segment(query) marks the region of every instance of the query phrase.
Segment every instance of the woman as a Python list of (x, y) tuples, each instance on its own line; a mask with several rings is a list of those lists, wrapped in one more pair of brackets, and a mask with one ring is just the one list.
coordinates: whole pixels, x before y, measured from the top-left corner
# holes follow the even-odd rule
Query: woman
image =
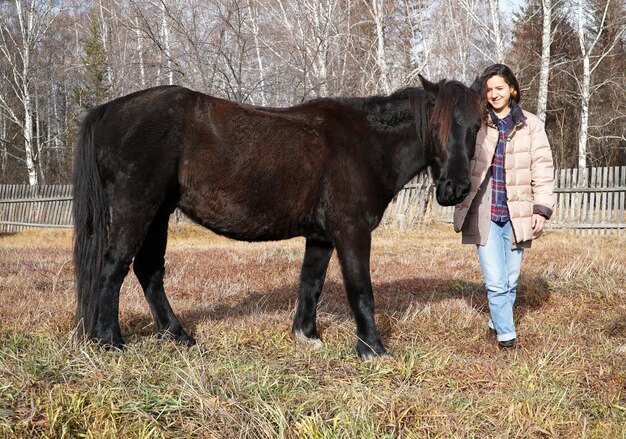
[(454, 230), (462, 233), (462, 243), (477, 244), (479, 260), (487, 290), (490, 313), (489, 328), (497, 334), (497, 339), (501, 347), (513, 347), (517, 338), (513, 316), (513, 309), (524, 249), (530, 247), (532, 239), (540, 235), (546, 222), (551, 216), (554, 203), (553, 188), (553, 163), (551, 151), (543, 123), (534, 115), (521, 109), (519, 105), (521, 94), (517, 80), (510, 68), (502, 64), (496, 64), (487, 68), (480, 77), (484, 112), (483, 123), (477, 137), (476, 151), (471, 164), (471, 188), (469, 194), (462, 203), (456, 206), (454, 217)]

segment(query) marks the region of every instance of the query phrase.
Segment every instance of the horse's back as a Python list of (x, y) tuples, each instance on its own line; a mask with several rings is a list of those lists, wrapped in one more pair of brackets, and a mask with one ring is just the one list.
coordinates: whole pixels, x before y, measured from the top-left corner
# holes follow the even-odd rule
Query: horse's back
[(294, 236), (321, 233), (330, 203), (337, 203), (337, 192), (344, 192), (346, 200), (354, 194), (352, 168), (360, 165), (356, 136), (340, 103), (327, 100), (286, 108), (265, 108), (236, 103), (176, 86), (163, 86), (137, 92), (112, 101), (93, 111), (88, 117), (96, 120), (100, 172), (110, 183), (110, 192), (116, 197), (126, 197), (128, 202), (119, 204), (125, 208), (135, 203), (143, 204), (163, 202), (166, 197), (196, 221), (217, 232), (237, 239), (252, 240), (284, 239)]
[(201, 95), (192, 115), (187, 121), (179, 169), (179, 178), (181, 186), (181, 208), (199, 222), (218, 232), (238, 239), (253, 240), (281, 239), (307, 233), (316, 223), (316, 210), (323, 190), (324, 176), (332, 153), (323, 130), (320, 126), (321, 115), (307, 109), (274, 109), (249, 106)]

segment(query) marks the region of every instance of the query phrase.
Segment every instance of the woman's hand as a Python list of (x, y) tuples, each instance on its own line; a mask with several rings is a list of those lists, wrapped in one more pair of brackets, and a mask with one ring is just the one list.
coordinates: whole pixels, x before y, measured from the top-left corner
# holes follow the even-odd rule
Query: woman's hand
[(537, 214), (533, 214), (532, 216), (532, 220), (533, 234), (537, 234), (542, 231), (546, 222), (546, 218), (541, 215)]

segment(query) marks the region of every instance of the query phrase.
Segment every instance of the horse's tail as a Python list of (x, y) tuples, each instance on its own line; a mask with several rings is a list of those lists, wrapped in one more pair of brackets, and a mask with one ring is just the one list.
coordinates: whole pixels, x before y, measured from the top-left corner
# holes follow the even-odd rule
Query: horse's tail
[(75, 153), (73, 177), (74, 253), (74, 260), (77, 294), (77, 302), (76, 321), (81, 335), (89, 336), (93, 331), (98, 311), (99, 287), (99, 281), (106, 244), (108, 239), (109, 211), (109, 205), (98, 167), (96, 146), (98, 141), (94, 137), (94, 132), (102, 113), (100, 107), (91, 111), (84, 120), (80, 129)]

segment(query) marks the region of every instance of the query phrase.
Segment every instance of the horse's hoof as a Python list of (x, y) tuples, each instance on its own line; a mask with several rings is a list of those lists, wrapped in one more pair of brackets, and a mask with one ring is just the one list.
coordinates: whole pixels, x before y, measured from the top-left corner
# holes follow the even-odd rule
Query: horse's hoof
[(364, 361), (386, 361), (393, 360), (393, 357), (389, 354), (388, 353), (382, 354), (376, 354), (372, 352), (371, 351), (369, 355), (360, 355), (360, 358)]
[(381, 346), (377, 348), (373, 348), (366, 345), (359, 344), (357, 347), (357, 351), (359, 356), (362, 360), (369, 360), (388, 359), (392, 358), (387, 352), (385, 348)]
[(98, 338), (93, 340), (101, 346), (106, 350), (111, 351), (121, 351), (125, 349), (126, 345), (123, 340), (111, 341)]
[(196, 340), (192, 337), (188, 335), (184, 332), (183, 334), (175, 339), (176, 342), (184, 346), (189, 347), (196, 345)]
[(301, 331), (296, 331), (292, 333), (294, 339), (299, 345), (315, 350), (319, 349), (323, 347), (323, 342), (318, 338), (312, 338), (308, 337)]
[(173, 341), (181, 345), (188, 347), (194, 346), (196, 343), (195, 339), (187, 334), (184, 330), (180, 330), (178, 334), (173, 333), (167, 330), (161, 331), (158, 335), (162, 340)]

